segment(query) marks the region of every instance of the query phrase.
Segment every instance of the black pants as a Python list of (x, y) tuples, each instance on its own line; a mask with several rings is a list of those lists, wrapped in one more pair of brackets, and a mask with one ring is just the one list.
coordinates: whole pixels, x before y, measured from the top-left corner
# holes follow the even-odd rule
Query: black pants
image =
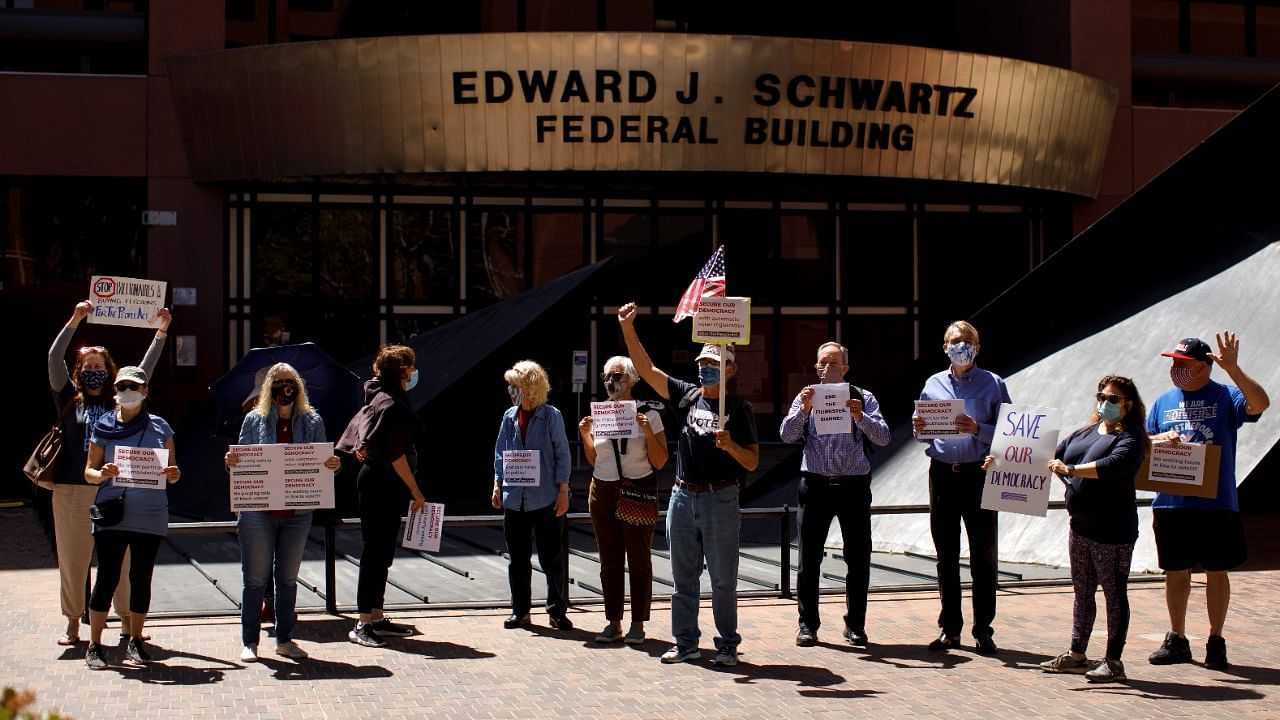
[(97, 612), (108, 612), (119, 581), (126, 550), (130, 551), (131, 562), (129, 574), (130, 588), (129, 613), (146, 614), (149, 609), (152, 576), (162, 536), (128, 531), (103, 530), (95, 533), (94, 538), (98, 559), (98, 569), (89, 604), (90, 610)]
[(838, 517), (844, 542), (844, 554), (846, 565), (846, 613), (844, 623), (846, 628), (859, 631), (865, 630), (871, 547), (871, 527), (869, 511), (872, 498), (869, 475), (845, 476), (834, 481), (818, 475), (805, 473), (800, 481), (798, 495), (799, 568), (797, 582), (799, 622), (814, 633), (820, 626), (818, 595), (820, 569), (827, 537), (833, 519)]
[(512, 613), (520, 617), (530, 611), (532, 569), (530, 557), (535, 543), (539, 562), (546, 577), (547, 589), (546, 610), (551, 617), (559, 618), (565, 615), (567, 607), (564, 589), (565, 570), (562, 543), (563, 519), (556, 517), (554, 503), (544, 508), (526, 511), (504, 509), (503, 530), (510, 558), (508, 570)]
[(360, 468), (357, 478), (357, 486), (363, 543), (357, 586), (357, 607), (359, 613), (366, 614), (375, 609), (382, 609), (388, 575), (401, 535), (401, 519), (408, 510), (409, 494), (403, 482), (391, 467), (370, 461)]
[(996, 547), (997, 513), (980, 507), (986, 475), (976, 463), (966, 465), (957, 473), (950, 464), (932, 461), (929, 466), (931, 531), (937, 557), (938, 583), (942, 606), (938, 622), (940, 628), (950, 636), (959, 636), (964, 624), (959, 565), (960, 541), (960, 523), (962, 519), (968, 534), (972, 582), (973, 637), (991, 637), (996, 607)]

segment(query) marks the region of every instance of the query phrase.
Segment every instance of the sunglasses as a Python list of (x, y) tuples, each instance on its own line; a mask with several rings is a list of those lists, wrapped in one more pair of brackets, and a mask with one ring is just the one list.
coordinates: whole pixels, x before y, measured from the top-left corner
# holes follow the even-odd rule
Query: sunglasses
[(79, 349), (78, 354), (82, 356), (89, 354), (103, 354), (106, 352), (106, 348), (102, 346), (87, 346)]
[(1125, 401), (1124, 397), (1119, 395), (1100, 392), (1096, 392), (1095, 397), (1098, 402), (1106, 402), (1114, 404), (1119, 404)]
[(612, 381), (616, 382), (621, 380), (626, 377), (625, 373), (621, 372), (616, 372), (609, 374), (602, 374), (602, 379), (606, 381)]
[(114, 385), (114, 388), (118, 391), (130, 391), (137, 390), (141, 387), (139, 384), (132, 382), (122, 382)]
[(279, 389), (283, 387), (287, 387), (296, 389), (298, 387), (296, 382), (292, 380), (276, 380), (271, 383), (272, 390)]

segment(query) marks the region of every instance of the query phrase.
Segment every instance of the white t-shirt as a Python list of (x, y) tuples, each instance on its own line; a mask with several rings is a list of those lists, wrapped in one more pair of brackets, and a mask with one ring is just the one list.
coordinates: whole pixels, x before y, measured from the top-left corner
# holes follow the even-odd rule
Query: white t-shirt
[[(648, 459), (646, 437), (641, 430), (641, 437), (625, 439), (626, 447), (622, 457), (622, 470), (625, 477), (634, 479), (647, 476), (654, 471)], [(593, 477), (602, 481), (618, 481), (618, 468), (614, 458), (614, 448), (609, 438), (596, 437), (594, 441), (596, 456)], [(650, 409), (644, 413), (655, 435), (662, 432), (664, 428), (659, 414), (656, 410)], [(613, 439), (621, 446), (623, 439)]]

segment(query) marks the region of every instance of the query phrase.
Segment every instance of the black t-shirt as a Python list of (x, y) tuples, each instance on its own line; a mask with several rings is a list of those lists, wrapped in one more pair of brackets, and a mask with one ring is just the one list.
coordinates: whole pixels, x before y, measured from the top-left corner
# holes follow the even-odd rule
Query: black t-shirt
[(1135, 502), (1136, 495), (1134, 481), (1145, 455), (1146, 445), (1140, 431), (1126, 430), (1117, 434), (1099, 434), (1096, 423), (1076, 431), (1059, 443), (1054, 457), (1070, 465), (1096, 462), (1098, 478), (1076, 478), (1066, 488), (1066, 498), (1072, 529), (1078, 534), (1096, 542), (1110, 544), (1126, 544), (1135, 542), (1138, 536), (1138, 518)]
[[(715, 446), (714, 434), (718, 428), (720, 398), (710, 399), (703, 397), (701, 386), (668, 377), (668, 395), (680, 429), (678, 444), (676, 475), (688, 483), (720, 483), (731, 480), (742, 482), (748, 473), (731, 455)], [(758, 443), (753, 411), (749, 402), (735, 395), (728, 395), (726, 399), (726, 427), (733, 441), (744, 447)]]

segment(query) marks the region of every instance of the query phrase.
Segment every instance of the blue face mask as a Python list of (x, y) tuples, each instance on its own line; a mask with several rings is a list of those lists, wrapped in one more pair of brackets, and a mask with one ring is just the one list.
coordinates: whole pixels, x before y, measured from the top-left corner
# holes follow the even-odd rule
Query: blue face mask
[(1122, 418), (1123, 414), (1120, 404), (1107, 402), (1106, 401), (1097, 403), (1097, 411), (1100, 417), (1103, 422), (1112, 424), (1117, 422)]
[(973, 344), (966, 342), (959, 342), (947, 346), (946, 354), (954, 365), (962, 367), (972, 364), (976, 356), (977, 350)]
[(108, 375), (105, 370), (82, 370), (80, 374), (80, 383), (83, 388), (90, 390), (96, 390), (102, 387), (106, 383)]
[(698, 374), (700, 382), (703, 387), (711, 387), (719, 385), (721, 381), (721, 372), (719, 367), (706, 366), (704, 367), (699, 367)]
[(406, 391), (412, 390), (418, 383), (419, 379), (419, 372), (416, 368), (411, 373), (406, 389)]

